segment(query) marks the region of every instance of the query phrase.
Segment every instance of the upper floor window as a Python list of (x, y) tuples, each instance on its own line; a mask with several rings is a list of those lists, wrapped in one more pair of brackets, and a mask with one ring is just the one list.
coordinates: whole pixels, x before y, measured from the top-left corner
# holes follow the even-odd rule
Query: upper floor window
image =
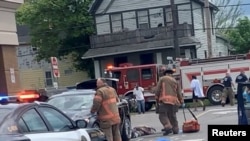
[(118, 32), (122, 31), (122, 14), (113, 14), (112, 13), (111, 18), (112, 32), (115, 33), (113, 32)]
[(149, 27), (149, 18), (148, 11), (146, 10), (142, 10), (144, 11), (137, 11), (138, 23), (138, 28), (141, 29), (148, 29)]
[(172, 17), (172, 13), (171, 8), (165, 8), (165, 14), (166, 18), (165, 16), (166, 20), (166, 26), (168, 26), (172, 25), (172, 21), (173, 21)]

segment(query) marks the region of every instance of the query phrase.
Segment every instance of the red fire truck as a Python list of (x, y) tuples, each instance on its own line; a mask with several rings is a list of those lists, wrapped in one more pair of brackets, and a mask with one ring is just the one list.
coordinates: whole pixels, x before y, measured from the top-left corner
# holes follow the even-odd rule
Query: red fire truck
[[(192, 75), (195, 75), (200, 81), (202, 83), (204, 94), (211, 104), (215, 105), (220, 104), (223, 88), (221, 81), (225, 76), (228, 71), (234, 81), (236, 77), (242, 70), (245, 71), (246, 75), (250, 77), (250, 54), (246, 54), (244, 55), (236, 55), (221, 57), (217, 57), (206, 59), (197, 59), (195, 60), (181, 59), (177, 61), (173, 61), (169, 64), (164, 65), (160, 64), (139, 65), (135, 65), (128, 63), (122, 64), (118, 67), (108, 66), (106, 70), (107, 76), (119, 79), (118, 86), (118, 94), (130, 98), (133, 94), (132, 92), (135, 84), (139, 84), (141, 86), (146, 90), (145, 94), (145, 98), (147, 110), (151, 109), (151, 108), (155, 102), (155, 95), (150, 92), (151, 88), (156, 86), (159, 78), (164, 70), (168, 67), (172, 67), (175, 71), (175, 76), (180, 83), (185, 100), (192, 100), (192, 91), (190, 88), (190, 84)], [(238, 85), (234, 84), (236, 89)], [(235, 88), (233, 92), (237, 92)]]
[(145, 108), (146, 110), (150, 110), (155, 102), (155, 96), (154, 94), (150, 92), (151, 88), (156, 86), (159, 77), (161, 76), (162, 72), (166, 67), (166, 65), (153, 64), (143, 65), (138, 65), (134, 66), (133, 64), (129, 63), (123, 63), (125, 64), (120, 64), (119, 67), (108, 66), (106, 70), (105, 71), (106, 77), (110, 77), (119, 79), (117, 89), (117, 91), (120, 96), (124, 96), (129, 99), (132, 98), (133, 94), (133, 90), (136, 84), (137, 84), (145, 89), (144, 95), (145, 99)]

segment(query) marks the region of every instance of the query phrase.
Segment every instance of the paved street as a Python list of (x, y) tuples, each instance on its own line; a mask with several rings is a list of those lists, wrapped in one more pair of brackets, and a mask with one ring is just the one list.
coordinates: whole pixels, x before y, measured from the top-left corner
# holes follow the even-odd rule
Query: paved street
[[(201, 129), (199, 132), (195, 133), (191, 133), (187, 134), (187, 133), (183, 134), (183, 133), (176, 135), (171, 135), (163, 137), (161, 132), (162, 126), (159, 121), (158, 119), (158, 115), (156, 115), (154, 111), (146, 113), (147, 114), (141, 115), (133, 115), (132, 118), (132, 125), (133, 127), (143, 125), (153, 127), (157, 130), (157, 134), (152, 135), (143, 137), (141, 137), (131, 140), (134, 141), (154, 141), (158, 138), (167, 138), (171, 140), (169, 141), (207, 141), (207, 125), (212, 124), (236, 124), (238, 123), (237, 112), (237, 106), (232, 107), (228, 105), (224, 106), (226, 107), (216, 106), (207, 107), (207, 110), (203, 112), (201, 108), (200, 108), (198, 112), (194, 112), (198, 118), (199, 122), (201, 125)], [(180, 109), (177, 116), (178, 116), (179, 126), (181, 127), (184, 120), (182, 109)], [(187, 119), (191, 119), (193, 117), (189, 114), (188, 110), (185, 111)]]

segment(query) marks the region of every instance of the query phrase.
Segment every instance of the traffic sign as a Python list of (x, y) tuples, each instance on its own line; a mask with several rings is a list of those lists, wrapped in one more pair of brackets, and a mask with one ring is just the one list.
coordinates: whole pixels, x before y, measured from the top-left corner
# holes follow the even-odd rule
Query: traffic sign
[(58, 61), (56, 57), (52, 57), (50, 58), (51, 60), (51, 64), (54, 77), (56, 78), (60, 77), (60, 72), (58, 66)]
[(56, 77), (56, 78), (60, 77), (60, 74), (59, 69), (54, 69), (53, 72), (54, 77)]
[(56, 57), (51, 57), (51, 64), (53, 69), (58, 69), (58, 62)]

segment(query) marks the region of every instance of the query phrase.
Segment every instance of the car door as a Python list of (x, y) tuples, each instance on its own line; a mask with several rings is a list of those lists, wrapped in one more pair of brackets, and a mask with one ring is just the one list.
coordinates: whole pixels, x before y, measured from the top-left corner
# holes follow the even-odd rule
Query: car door
[[(33, 108), (34, 109), (30, 109), (23, 113), (23, 114), (18, 121), (18, 126), (22, 133), (33, 141), (90, 141), (90, 140), (87, 133), (83, 131), (79, 131), (74, 129), (69, 128), (70, 126), (74, 127), (73, 126), (70, 120), (65, 117), (64, 115), (57, 111), (53, 109), (52, 110), (49, 108), (41, 109), (42, 113), (44, 113), (44, 116), (37, 111), (37, 110)], [(53, 124), (49, 123), (51, 122), (56, 122)], [(46, 119), (49, 118), (51, 119)]]

